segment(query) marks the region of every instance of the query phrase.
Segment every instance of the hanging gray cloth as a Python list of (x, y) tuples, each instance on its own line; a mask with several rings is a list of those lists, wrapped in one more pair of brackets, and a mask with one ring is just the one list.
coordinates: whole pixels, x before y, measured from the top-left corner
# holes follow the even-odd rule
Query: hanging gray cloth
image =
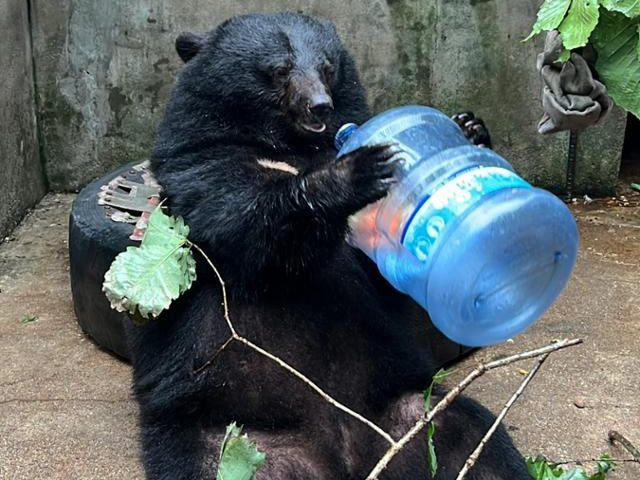
[(606, 116), (612, 107), (612, 103), (603, 84), (593, 78), (592, 72), (583, 57), (575, 52), (571, 53), (571, 59), (562, 64), (555, 62), (563, 51), (560, 35), (558, 31), (552, 31), (547, 33), (544, 52), (537, 56), (537, 68), (543, 80), (544, 84), (542, 99), (544, 114), (538, 125), (538, 131), (542, 134), (547, 134), (565, 130), (577, 130), (586, 128), (597, 123)]

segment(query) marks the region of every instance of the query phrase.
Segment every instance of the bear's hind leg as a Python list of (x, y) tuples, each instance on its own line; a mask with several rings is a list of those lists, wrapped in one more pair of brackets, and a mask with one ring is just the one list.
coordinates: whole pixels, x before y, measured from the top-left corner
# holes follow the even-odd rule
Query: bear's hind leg
[(142, 455), (147, 480), (214, 480), (215, 472), (211, 466), (207, 467), (205, 460), (207, 448), (203, 438), (201, 422), (197, 416), (174, 411), (162, 411), (164, 412), (151, 414), (143, 412), (141, 416)]
[[(435, 418), (435, 433), (434, 438), (438, 467), (435, 479), (440, 480), (454, 480), (468, 457), (476, 447), (495, 419), (494, 415), (475, 401), (461, 395), (444, 411)], [(524, 460), (513, 444), (505, 429), (500, 426), (484, 449), (475, 465), (471, 469), (465, 477), (469, 480), (530, 480)], [(426, 434), (426, 427), (392, 460), (387, 470), (380, 478), (386, 480), (422, 480), (432, 478), (428, 472)], [(424, 413), (422, 394), (407, 394), (398, 399), (387, 411), (382, 426), (397, 439), (407, 432)], [(432, 405), (436, 404), (442, 397), (442, 391), (433, 394)]]

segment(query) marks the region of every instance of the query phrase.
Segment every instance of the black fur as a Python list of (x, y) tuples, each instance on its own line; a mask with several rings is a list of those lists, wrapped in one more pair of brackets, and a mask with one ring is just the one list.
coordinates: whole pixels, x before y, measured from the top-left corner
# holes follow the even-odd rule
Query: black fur
[[(372, 262), (344, 242), (348, 216), (386, 193), (394, 165), (393, 152), (385, 146), (361, 149), (336, 162), (332, 140), (338, 126), (345, 122), (363, 123), (370, 115), (354, 64), (330, 23), (299, 14), (237, 16), (203, 37), (183, 36), (177, 45), (186, 63), (169, 104), (152, 159), (153, 169), (167, 196), (172, 214), (183, 216), (191, 228), (190, 238), (204, 248), (226, 280), (231, 316), (239, 333), (293, 365), (337, 399), (400, 437), (422, 413), (421, 391), (429, 384), (432, 373), (425, 326), (426, 314), (409, 299), (395, 291), (381, 278)], [(128, 326), (134, 365), (135, 392), (140, 405), (143, 459), (149, 480), (214, 479), (218, 450), (226, 425), (236, 420), (267, 454), (267, 462), (257, 479), (362, 479), (388, 447), (377, 434), (330, 405), (288, 372), (237, 342), (229, 345), (207, 369), (193, 373), (217, 352), (230, 335), (222, 315), (220, 286), (208, 267), (200, 263), (196, 285), (159, 318), (142, 327)], [(436, 437), (442, 479), (452, 478), (493, 419), (485, 409), (463, 397), (439, 419)], [(501, 428), (469, 478), (524, 480), (528, 475), (520, 457)], [(388, 467), (381, 479), (429, 479), (423, 434)], [(311, 96), (328, 94), (334, 107), (311, 113)], [(273, 167), (263, 160), (288, 163), (287, 172)]]

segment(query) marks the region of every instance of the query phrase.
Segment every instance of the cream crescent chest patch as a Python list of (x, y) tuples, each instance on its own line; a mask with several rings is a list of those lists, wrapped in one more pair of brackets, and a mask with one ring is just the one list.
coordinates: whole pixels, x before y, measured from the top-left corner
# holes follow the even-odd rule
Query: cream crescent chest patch
[(286, 162), (280, 161), (276, 161), (265, 159), (258, 159), (257, 162), (261, 167), (277, 170), (288, 173), (294, 175), (298, 175), (299, 173), (298, 169), (291, 165)]

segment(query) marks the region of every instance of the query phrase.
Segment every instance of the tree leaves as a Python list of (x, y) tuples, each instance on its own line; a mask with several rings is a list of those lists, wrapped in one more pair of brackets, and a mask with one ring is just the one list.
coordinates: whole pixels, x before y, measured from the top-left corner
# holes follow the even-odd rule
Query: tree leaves
[(103, 290), (114, 309), (132, 314), (139, 320), (157, 316), (170, 305), (173, 301), (190, 288), (196, 277), (196, 263), (191, 253), (187, 237), (189, 230), (182, 219), (166, 216), (159, 205), (150, 216), (146, 233), (139, 247), (128, 247), (126, 251), (118, 255), (105, 275)]
[(600, 76), (601, 81), (606, 85), (610, 95), (616, 103), (640, 118), (640, 40), (639, 33), (640, 17), (632, 20), (620, 13), (603, 11), (599, 23), (592, 36), (592, 41), (597, 52), (598, 56), (595, 67)]
[(528, 40), (543, 31), (555, 30), (560, 24), (564, 18), (568, 10), (572, 0), (545, 0), (538, 11), (537, 20), (533, 27), (531, 32), (525, 40)]
[(569, 59), (571, 50), (584, 46), (590, 41), (598, 54), (595, 67), (600, 79), (605, 85), (614, 101), (620, 106), (640, 118), (640, 0), (545, 0), (538, 13), (538, 18), (527, 40), (544, 30), (549, 31), (557, 28), (561, 34), (564, 50), (558, 61), (563, 62)]
[(217, 475), (215, 480), (253, 480), (257, 471), (266, 462), (266, 454), (257, 449), (255, 442), (250, 441), (246, 434), (241, 436), (241, 427), (236, 426), (235, 421), (227, 427), (226, 433), (221, 446)]
[(564, 48), (569, 50), (586, 45), (592, 32), (598, 23), (599, 13), (599, 7), (598, 0), (572, 0), (569, 10), (566, 17), (562, 22), (559, 27)]
[(640, 15), (640, 0), (600, 0), (601, 5), (608, 10), (622, 13), (626, 16), (630, 18), (636, 17)]
[(597, 472), (592, 475), (588, 475), (582, 468), (578, 467), (568, 470), (564, 470), (557, 465), (549, 462), (543, 456), (539, 456), (534, 459), (530, 457), (524, 457), (530, 474), (534, 480), (605, 480), (608, 473), (614, 470), (615, 464), (608, 455), (602, 455), (600, 459), (597, 463)]

